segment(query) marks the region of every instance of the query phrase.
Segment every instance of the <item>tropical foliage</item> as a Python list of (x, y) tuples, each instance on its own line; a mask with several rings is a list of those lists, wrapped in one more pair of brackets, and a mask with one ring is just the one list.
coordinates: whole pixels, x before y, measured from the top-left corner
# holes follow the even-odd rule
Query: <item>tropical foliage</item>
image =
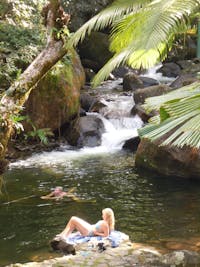
[[(165, 59), (169, 50), (172, 46), (176, 33), (185, 32), (191, 27), (190, 22), (190, 15), (194, 18), (194, 14), (199, 10), (200, 0), (120, 0), (116, 0), (114, 3), (91, 19), (76, 32), (72, 38), (71, 42), (75, 45), (84, 38), (86, 34), (90, 34), (92, 30), (99, 30), (108, 26), (111, 28), (110, 44), (110, 48), (114, 55), (108, 62), (99, 72), (93, 81), (93, 85), (95, 86), (108, 77), (111, 71), (120, 65), (127, 64), (134, 68), (148, 68)], [(165, 95), (147, 99), (144, 107), (150, 111), (155, 109), (159, 110), (159, 115), (155, 116), (147, 126), (139, 130), (140, 136), (155, 140), (164, 136), (162, 145), (175, 145), (181, 147), (187, 145), (199, 148), (200, 144), (200, 83), (193, 84), (179, 89)]]
[(93, 30), (97, 31), (109, 26), (111, 29), (110, 41), (111, 40), (110, 48), (114, 55), (100, 71), (96, 76), (93, 82), (94, 87), (102, 81), (107, 78), (111, 71), (122, 64), (127, 64), (134, 68), (148, 68), (165, 59), (167, 53), (171, 47), (175, 34), (180, 30), (186, 30), (189, 26), (189, 17), (199, 6), (200, 0), (120, 0), (116, 0), (108, 7), (84, 24), (72, 37), (71, 44), (75, 45)]
[(0, 56), (2, 63), (0, 66), (0, 91), (2, 92), (6, 90), (10, 85), (27, 67), (33, 60), (38, 54), (41, 48), (44, 43), (44, 29), (41, 24), (41, 17), (40, 13), (43, 0), (24, 1), (20, 0), (10, 1), (12, 0), (3, 0), (0, 4)]
[(187, 146), (195, 147), (200, 149), (200, 83), (197, 82), (190, 85), (181, 88), (171, 92), (165, 95), (149, 98), (146, 101), (144, 105), (145, 109), (149, 111), (155, 110), (155, 109), (159, 110), (159, 115), (152, 118), (150, 123), (146, 126), (139, 130), (140, 137), (148, 138), (152, 140), (156, 140), (168, 134), (168, 137), (163, 141), (161, 145), (172, 145), (180, 147)]

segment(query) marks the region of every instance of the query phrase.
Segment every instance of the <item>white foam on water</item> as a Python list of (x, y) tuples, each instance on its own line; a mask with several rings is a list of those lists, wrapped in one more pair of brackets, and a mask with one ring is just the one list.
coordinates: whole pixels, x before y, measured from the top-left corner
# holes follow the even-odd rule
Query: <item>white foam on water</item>
[(163, 76), (163, 74), (159, 72), (156, 71), (163, 66), (161, 65), (163, 64), (159, 64), (157, 65), (156, 66), (149, 69), (147, 71), (143, 76), (147, 77), (152, 78), (162, 83), (170, 83), (174, 81), (176, 79), (172, 77)]
[(54, 168), (59, 169), (58, 166), (60, 167), (69, 168), (73, 166), (73, 161), (81, 158), (96, 155), (103, 155), (107, 153), (115, 153), (116, 151), (120, 151), (125, 141), (133, 137), (137, 136), (137, 129), (142, 127), (143, 123), (138, 115), (134, 116), (134, 117), (130, 115), (130, 111), (134, 105), (133, 99), (133, 95), (112, 95), (109, 101), (105, 101), (106, 105), (105, 113), (109, 113), (108, 120), (103, 116), (106, 114), (92, 113), (88, 113), (87, 116), (95, 116), (99, 118), (103, 121), (104, 125), (105, 131), (102, 135), (101, 142), (101, 146), (91, 147), (85, 147), (80, 149), (72, 150), (67, 147), (62, 147), (58, 150), (56, 150), (49, 152), (44, 152), (33, 155), (25, 160), (20, 160), (16, 162), (10, 164), (10, 168), (17, 168), (37, 166)]

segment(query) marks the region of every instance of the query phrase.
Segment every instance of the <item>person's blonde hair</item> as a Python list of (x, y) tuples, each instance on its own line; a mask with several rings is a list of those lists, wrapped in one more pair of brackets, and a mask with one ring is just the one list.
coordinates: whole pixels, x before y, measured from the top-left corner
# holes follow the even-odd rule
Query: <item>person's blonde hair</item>
[(115, 218), (113, 210), (110, 208), (106, 208), (101, 211), (106, 215), (106, 220), (108, 224), (109, 228), (110, 233), (113, 229), (114, 231), (115, 225)]

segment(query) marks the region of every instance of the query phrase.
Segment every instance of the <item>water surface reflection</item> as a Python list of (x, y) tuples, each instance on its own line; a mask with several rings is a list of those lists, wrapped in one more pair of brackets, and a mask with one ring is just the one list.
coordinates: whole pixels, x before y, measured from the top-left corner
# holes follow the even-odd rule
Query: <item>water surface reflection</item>
[[(67, 158), (66, 163), (47, 164), (43, 166), (35, 164), (34, 168), (31, 164), (23, 168), (12, 167), (4, 176), (5, 183), (0, 206), (0, 242), (1, 252), (0, 265), (4, 265), (9, 263), (30, 261), (40, 255), (46, 258), (52, 256), (48, 244), (49, 240), (56, 234), (62, 230), (67, 220), (73, 215), (77, 215), (93, 223), (101, 217), (101, 209), (105, 207), (112, 207), (116, 215), (116, 228), (128, 234), (132, 241), (145, 242), (167, 238), (187, 238), (198, 235), (200, 224), (200, 183), (172, 178), (166, 179), (162, 177), (156, 178), (137, 174), (133, 164), (133, 154), (118, 152), (119, 153), (103, 154), (72, 158)], [(40, 199), (41, 195), (45, 194), (58, 184), (67, 189), (76, 186), (76, 195), (80, 198), (80, 202), (69, 200), (55, 202)]]

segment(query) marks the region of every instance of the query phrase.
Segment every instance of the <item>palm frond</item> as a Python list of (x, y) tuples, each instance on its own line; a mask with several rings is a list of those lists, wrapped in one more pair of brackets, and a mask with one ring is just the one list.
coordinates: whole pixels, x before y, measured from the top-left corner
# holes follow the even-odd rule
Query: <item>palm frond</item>
[[(144, 138), (148, 138), (152, 140), (154, 140), (158, 139), (172, 130), (186, 122), (196, 116), (200, 114), (200, 110), (196, 110), (192, 112), (184, 115), (180, 117), (175, 119), (173, 118), (169, 118), (160, 124), (159, 126), (153, 125), (154, 128), (149, 128), (149, 126), (146, 126), (138, 130), (140, 137)], [(144, 128), (148, 127), (147, 128), (147, 129)]]
[(125, 63), (127, 59), (129, 54), (129, 50), (125, 50), (118, 54), (115, 54), (103, 67), (95, 76), (91, 83), (93, 87), (95, 87), (101, 83), (101, 82), (107, 78), (108, 78), (109, 74), (116, 68), (120, 66), (120, 64), (121, 64)]
[[(128, 47), (132, 47), (135, 51), (140, 50), (150, 50), (155, 49), (159, 52), (161, 51), (159, 46), (163, 43), (168, 43), (174, 32), (177, 31), (178, 25), (183, 24), (185, 21), (186, 16), (184, 16), (192, 11), (189, 9), (197, 5), (193, 4), (191, 6), (179, 1), (161, 0), (163, 1), (153, 1), (149, 4), (140, 9), (137, 13), (132, 13), (123, 17), (123, 18), (114, 25), (111, 34), (111, 43), (110, 47), (111, 51), (119, 53), (119, 51)], [(176, 10), (179, 9), (179, 12)], [(187, 5), (187, 9), (185, 8)]]
[(97, 31), (107, 27), (126, 14), (130, 13), (131, 12), (135, 12), (139, 9), (144, 5), (150, 2), (150, 0), (125, 0), (127, 1), (121, 0), (116, 0), (109, 6), (92, 18), (81, 27), (75, 33), (69, 41), (68, 45), (72, 45), (76, 46), (77, 45), (79, 41), (81, 41), (85, 38), (86, 34), (90, 34), (92, 30)]
[[(184, 1), (164, 0), (159, 0), (157, 1), (151, 1), (136, 11), (124, 15), (121, 20), (117, 20), (113, 25), (111, 36), (111, 41), (110, 50), (116, 53), (112, 59), (98, 72), (94, 80), (93, 85), (97, 85), (109, 76), (108, 70), (111, 71), (122, 63), (126, 63), (132, 67), (138, 69), (142, 68), (147, 69), (153, 66), (157, 63), (165, 59), (167, 52), (170, 48), (169, 44), (173, 44), (171, 40), (174, 38), (174, 31), (179, 28), (180, 24), (185, 22), (185, 16), (190, 13), (193, 8), (195, 8), (198, 1), (192, 1), (188, 0)], [(122, 59), (122, 55), (126, 55), (126, 58)]]
[(176, 101), (181, 99), (195, 96), (199, 94), (200, 94), (200, 82), (194, 82), (194, 83), (172, 91), (164, 95), (147, 98), (145, 101), (145, 104), (142, 106), (149, 112), (156, 109), (157, 110), (165, 103), (171, 101)]
[(186, 86), (159, 97), (154, 97), (147, 99), (147, 103), (149, 100), (151, 103), (151, 109), (154, 104), (154, 110), (156, 102), (156, 107), (160, 109), (160, 114), (159, 118), (153, 119), (151, 123), (138, 131), (141, 138), (142, 137), (148, 138), (153, 141), (158, 139), (171, 132), (174, 132), (168, 136), (160, 145), (169, 145), (181, 147), (185, 146), (189, 146), (199, 148), (200, 146), (200, 82), (196, 82), (191, 85)]
[(162, 143), (162, 145), (166, 145), (170, 144), (176, 146), (182, 147), (185, 145), (190, 146), (192, 143), (192, 146), (197, 147), (199, 147), (200, 135), (200, 110), (198, 110), (199, 114), (197, 114), (184, 124)]
[(168, 113), (170, 117), (178, 117), (190, 112), (193, 110), (198, 109), (200, 109), (200, 94), (198, 94), (192, 97), (187, 97), (175, 102), (176, 101), (170, 102), (166, 102), (168, 103), (163, 104), (163, 107), (167, 113)]

